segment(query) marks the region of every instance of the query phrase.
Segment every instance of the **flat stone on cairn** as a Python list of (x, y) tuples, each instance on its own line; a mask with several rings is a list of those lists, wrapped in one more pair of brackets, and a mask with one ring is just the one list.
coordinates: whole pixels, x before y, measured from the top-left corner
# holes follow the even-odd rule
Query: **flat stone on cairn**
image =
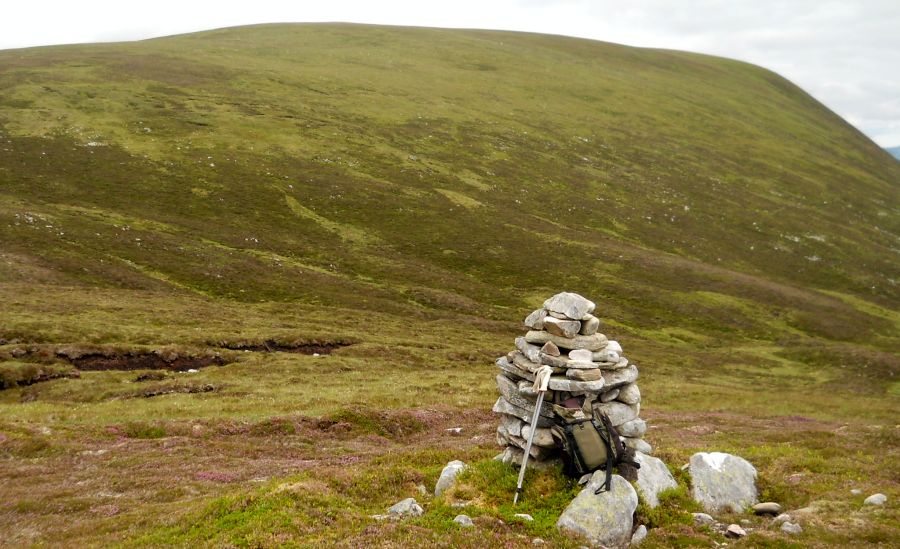
[(593, 314), (595, 303), (575, 293), (562, 292), (546, 300), (541, 308), (527, 315), (524, 322), (527, 333), (515, 340), (515, 350), (497, 360), (497, 384), (500, 395), (492, 411), (501, 415), (496, 438), (503, 451), (495, 459), (513, 463), (516, 456), (521, 457), (532, 427), (531, 422), (537, 395), (532, 389), (534, 374), (541, 366), (549, 366), (554, 370), (540, 412), (534, 441), (528, 465), (542, 469), (558, 458), (559, 454), (546, 428), (552, 426), (554, 417), (552, 404), (561, 404), (574, 398), (595, 410), (606, 413), (614, 426), (621, 430), (627, 444), (649, 455), (651, 447), (642, 438), (646, 431), (646, 423), (639, 418), (641, 394), (637, 385), (638, 369), (625, 358), (621, 345), (599, 332), (601, 321)]

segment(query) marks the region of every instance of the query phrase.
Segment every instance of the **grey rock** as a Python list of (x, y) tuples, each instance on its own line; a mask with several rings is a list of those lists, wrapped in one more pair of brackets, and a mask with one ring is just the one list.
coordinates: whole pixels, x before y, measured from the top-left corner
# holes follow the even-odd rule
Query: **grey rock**
[(593, 405), (593, 409), (595, 413), (600, 412), (606, 414), (613, 426), (618, 426), (630, 421), (638, 417), (640, 410), (640, 404), (630, 405), (615, 401), (604, 403), (595, 401)]
[(607, 343), (607, 339), (604, 335), (599, 333), (589, 336), (578, 335), (572, 338), (561, 337), (544, 331), (535, 331), (533, 330), (526, 333), (525, 338), (527, 342), (538, 345), (542, 345), (549, 341), (551, 341), (561, 349), (571, 350), (576, 349), (585, 349), (593, 351), (599, 350), (605, 347)]
[[(520, 380), (516, 383), (519, 395), (531, 399), (538, 396), (539, 392), (534, 390), (534, 384), (533, 380)], [(549, 400), (549, 394), (545, 395), (545, 399)]]
[(692, 513), (695, 525), (711, 525), (715, 523), (715, 519), (707, 513)]
[[(561, 368), (566, 367), (567, 359), (559, 356), (554, 356), (550, 354), (542, 352), (542, 348), (527, 342), (524, 337), (516, 337), (515, 344), (519, 352), (523, 354), (529, 361), (542, 365), (548, 365), (552, 367)], [(545, 347), (553, 342), (548, 342), (543, 344)], [(558, 346), (555, 350), (559, 351)], [(512, 357), (516, 356), (513, 353)]]
[(598, 368), (602, 370), (621, 370), (629, 365), (628, 359), (625, 357), (620, 357), (617, 361), (613, 362), (612, 361), (598, 362), (596, 363)]
[(567, 292), (563, 292), (553, 296), (545, 301), (543, 305), (546, 310), (562, 314), (569, 318), (576, 320), (581, 320), (587, 315), (593, 312), (595, 308), (595, 304), (578, 294)]
[(500, 395), (508, 401), (520, 407), (528, 406), (533, 408), (536, 401), (535, 396), (521, 391), (520, 386), (527, 386), (533, 382), (519, 380), (515, 381), (505, 374), (498, 374), (495, 378), (497, 387)]
[(648, 531), (645, 525), (640, 525), (635, 531), (631, 539), (630, 545), (635, 546), (639, 545), (646, 537), (648, 533)]
[(516, 366), (506, 357), (499, 357), (494, 364), (504, 372), (512, 376), (519, 378), (527, 379), (530, 377), (533, 382), (534, 376), (529, 372)]
[[(513, 359), (513, 364), (519, 368), (533, 374), (542, 367), (541, 363), (530, 360), (522, 353), (517, 351), (513, 353), (512, 357)], [(538, 361), (540, 358), (538, 355)]]
[(420, 506), (414, 498), (407, 498), (395, 504), (388, 509), (388, 514), (400, 517), (415, 516), (420, 516), (424, 513), (424, 509)]
[(639, 374), (637, 367), (632, 365), (625, 368), (612, 371), (607, 370), (602, 373), (606, 389), (619, 388), (630, 383), (634, 383), (637, 379)]
[[(526, 438), (509, 435), (503, 435), (498, 430), (496, 440), (499, 446), (513, 446), (518, 448), (524, 450), (527, 445)], [(556, 448), (555, 444), (551, 446), (541, 446), (533, 444), (529, 450), (530, 459), (544, 460), (556, 453)]]
[(602, 372), (598, 369), (568, 369), (566, 372), (566, 378), (578, 381), (596, 381), (602, 379)]
[(540, 351), (545, 354), (552, 357), (560, 357), (561, 353), (560, 349), (550, 340), (541, 347)]
[(594, 353), (588, 350), (584, 349), (576, 349), (569, 351), (567, 356), (570, 362), (588, 363), (592, 363), (593, 359), (592, 357)]
[(803, 531), (802, 527), (798, 524), (787, 521), (781, 524), (781, 531), (782, 531), (790, 535), (800, 535)]
[(627, 404), (636, 404), (641, 402), (641, 393), (636, 383), (630, 383), (621, 387), (617, 400)]
[(646, 433), (647, 425), (643, 419), (639, 418), (634, 418), (636, 419), (623, 423), (616, 428), (620, 435), (626, 437), (640, 438)]
[(792, 520), (792, 517), (788, 514), (782, 513), (775, 517), (772, 521), (773, 524), (777, 526), (785, 522), (788, 522)]
[(616, 352), (622, 354), (623, 350), (622, 346), (617, 341), (613, 340), (611, 340), (610, 342), (609, 340), (608, 350)]
[(382, 514), (374, 514), (376, 515), (371, 515), (371, 518), (377, 521), (393, 520), (397, 520), (399, 517), (398, 515)]
[(534, 311), (527, 316), (524, 322), (525, 326), (531, 329), (536, 330), (544, 330), (544, 320), (547, 315), (547, 310), (542, 308)]
[(440, 497), (442, 493), (454, 485), (458, 474), (465, 470), (467, 467), (464, 462), (457, 460), (453, 460), (446, 465), (442, 471), (436, 484), (434, 493), (436, 497)]
[(678, 487), (677, 483), (662, 460), (639, 452), (635, 452), (635, 459), (639, 464), (637, 484), (638, 491), (644, 502), (652, 508), (659, 505), (658, 494), (665, 490)]
[[(537, 393), (533, 392), (529, 386), (528, 382), (524, 383), (513, 381), (507, 377), (501, 374), (496, 377), (497, 385), (500, 394), (508, 401), (514, 405), (525, 409), (532, 413), (536, 402)], [(549, 418), (553, 418), (552, 406), (546, 402), (547, 400), (545, 394), (545, 401), (542, 403), (541, 414)], [(520, 391), (520, 385), (524, 385), (530, 392)]]
[(637, 452), (640, 452), (646, 454), (652, 454), (652, 446), (644, 440), (640, 438), (622, 437), (622, 441), (627, 447), (631, 448)]
[(548, 316), (544, 321), (544, 329), (551, 334), (567, 338), (572, 338), (579, 334), (581, 327), (581, 322), (577, 320), (562, 320)]
[(577, 381), (569, 379), (565, 377), (555, 376), (550, 376), (549, 389), (555, 391), (578, 392), (582, 391), (595, 393), (600, 391), (604, 387), (605, 383), (604, 378), (592, 381)]
[[(532, 443), (534, 445), (545, 448), (556, 448), (556, 443), (552, 435), (551, 429), (538, 427), (534, 432), (534, 437)], [(522, 427), (521, 438), (527, 441), (533, 430), (531, 425), (526, 424)]]
[(525, 422), (517, 417), (505, 414), (501, 414), (498, 428), (503, 430), (504, 434), (515, 436), (521, 436), (521, 430)]
[(609, 390), (605, 392), (600, 395), (600, 401), (604, 403), (609, 402), (615, 400), (619, 393), (621, 389), (615, 388), (616, 389)]
[(879, 506), (884, 504), (887, 500), (887, 496), (880, 493), (875, 494), (871, 495), (866, 498), (863, 503), (865, 505), (874, 505)]
[(602, 471), (596, 471), (588, 484), (572, 501), (563, 512), (557, 522), (557, 527), (561, 532), (583, 536), (592, 544), (610, 547), (625, 547), (631, 540), (633, 516), (638, 504), (637, 494), (629, 482), (617, 475), (612, 476), (610, 490), (595, 494), (596, 490), (603, 484), (606, 474)]
[(465, 528), (473, 527), (474, 525), (473, 521), (469, 516), (462, 514), (456, 516), (452, 521), (460, 526), (460, 527)]
[(730, 512), (741, 513), (746, 508), (757, 503), (757, 490), (755, 484), (757, 473), (755, 468), (743, 458), (729, 454), (717, 452), (708, 453), (700, 452), (691, 456), (689, 469), (693, 482), (692, 497), (710, 513)]
[[(520, 407), (510, 402), (501, 396), (498, 399), (491, 410), (496, 413), (512, 415), (526, 422), (530, 422), (534, 411), (534, 402), (527, 407)], [(552, 427), (553, 423), (552, 409), (547, 402), (542, 403), (541, 411), (538, 417), (538, 427)]]
[(599, 370), (599, 363), (568, 360), (566, 364), (566, 369), (594, 370)]
[(606, 362), (617, 363), (621, 358), (620, 354), (616, 351), (610, 350), (607, 345), (607, 348), (597, 351), (591, 353), (591, 361), (598, 362)]
[(527, 522), (531, 522), (535, 519), (529, 514), (523, 513), (518, 513), (514, 515), (514, 517)]
[(543, 545), (547, 542), (541, 538), (536, 538), (532, 539), (532, 545)]
[(860, 495), (862, 494), (862, 490), (860, 489), (851, 489), (850, 492), (853, 495)]
[(751, 506), (754, 513), (758, 515), (770, 515), (775, 516), (780, 514), (782, 510), (782, 506), (775, 502), (763, 502)]
[(745, 537), (747, 534), (745, 530), (741, 526), (737, 524), (730, 524), (727, 528), (724, 535), (730, 538), (738, 538)]
[(582, 335), (592, 335), (598, 332), (600, 325), (600, 320), (596, 317), (592, 315), (588, 314), (583, 318), (580, 333)]
[(428, 490), (427, 489), (423, 484), (420, 484), (416, 486), (417, 491), (422, 495), (424, 496), (428, 494)]
[(515, 347), (531, 361), (538, 363), (540, 362), (540, 347), (528, 343), (524, 337), (519, 337), (515, 338)]

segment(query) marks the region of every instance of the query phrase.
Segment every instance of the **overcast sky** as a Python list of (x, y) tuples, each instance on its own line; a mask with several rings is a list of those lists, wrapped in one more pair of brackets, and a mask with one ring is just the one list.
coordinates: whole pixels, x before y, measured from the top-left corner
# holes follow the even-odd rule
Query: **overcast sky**
[(900, 146), (900, 0), (829, 1), (825, 0), (617, 0), (328, 0), (300, 1), (278, 0), (229, 1), (155, 0), (76, 0), (5, 2), (0, 11), (0, 49), (67, 43), (130, 40), (250, 23), (340, 21), (366, 23), (517, 30), (569, 35), (638, 46), (659, 47), (708, 53), (744, 60), (767, 67), (791, 79), (883, 146)]

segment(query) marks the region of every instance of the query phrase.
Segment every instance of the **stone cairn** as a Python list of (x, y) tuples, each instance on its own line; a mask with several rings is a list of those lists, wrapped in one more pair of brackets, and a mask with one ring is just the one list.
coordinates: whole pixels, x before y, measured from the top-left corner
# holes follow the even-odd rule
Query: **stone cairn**
[[(528, 315), (524, 322), (529, 331), (515, 340), (516, 349), (495, 362), (501, 371), (496, 378), (500, 395), (492, 410), (501, 415), (497, 433), (497, 443), (505, 449), (495, 458), (506, 463), (521, 464), (525, 446), (532, 430), (536, 428), (528, 465), (540, 468), (555, 462), (559, 455), (549, 427), (554, 423), (554, 404), (593, 410), (605, 413), (622, 436), (627, 446), (645, 454), (651, 453), (652, 447), (642, 439), (647, 425), (639, 416), (641, 395), (637, 384), (638, 368), (623, 356), (621, 346), (599, 332), (600, 320), (592, 314), (596, 304), (577, 294), (562, 292), (546, 300), (541, 308)], [(553, 371), (536, 426), (531, 425), (537, 394), (533, 389), (534, 372), (544, 365), (550, 366)]]

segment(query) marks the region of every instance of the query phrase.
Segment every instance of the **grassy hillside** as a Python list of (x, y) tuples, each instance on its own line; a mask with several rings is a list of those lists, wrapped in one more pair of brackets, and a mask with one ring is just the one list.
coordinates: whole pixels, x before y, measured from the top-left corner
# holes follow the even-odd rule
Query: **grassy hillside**
[[(448, 546), (527, 543), (534, 535), (565, 545), (552, 531), (558, 500), (529, 508), (539, 519), (533, 526), (511, 524), (513, 511), (487, 492), (470, 514), (484, 517), (472, 533), (447, 528), (455, 510), (431, 499), (426, 517), (410, 524), (373, 525), (368, 517), (434, 480), (449, 458), (483, 463), (494, 454), (492, 358), (508, 350), (524, 316), (553, 293), (568, 289), (596, 299), (604, 328), (640, 366), (656, 451), (675, 469), (696, 449), (731, 449), (757, 463), (766, 493), (796, 508), (824, 502), (820, 517), (807, 523), (806, 545), (889, 543), (898, 536), (896, 510), (866, 514), (847, 494), (851, 486), (899, 497), (897, 460), (877, 455), (878, 447), (896, 458), (900, 357), (900, 163), (789, 81), (758, 67), (722, 58), (534, 34), (328, 24), (241, 27), (138, 42), (0, 51), (0, 376), (9, 386), (0, 397), (0, 539), (13, 544), (131, 543), (156, 545), (407, 544), (417, 538)], [(85, 354), (112, 361), (216, 360), (229, 363), (195, 373), (71, 370)], [(716, 534), (682, 524), (660, 521), (648, 542), (722, 541)], [(482, 464), (472, 489), (489, 492), (510, 479)], [(282, 352), (239, 352), (330, 345), (342, 346), (325, 358)], [(443, 430), (461, 424), (468, 436), (451, 438)], [(777, 529), (752, 538), (759, 543), (780, 539)], [(862, 452), (854, 460), (838, 450), (849, 446)]]

